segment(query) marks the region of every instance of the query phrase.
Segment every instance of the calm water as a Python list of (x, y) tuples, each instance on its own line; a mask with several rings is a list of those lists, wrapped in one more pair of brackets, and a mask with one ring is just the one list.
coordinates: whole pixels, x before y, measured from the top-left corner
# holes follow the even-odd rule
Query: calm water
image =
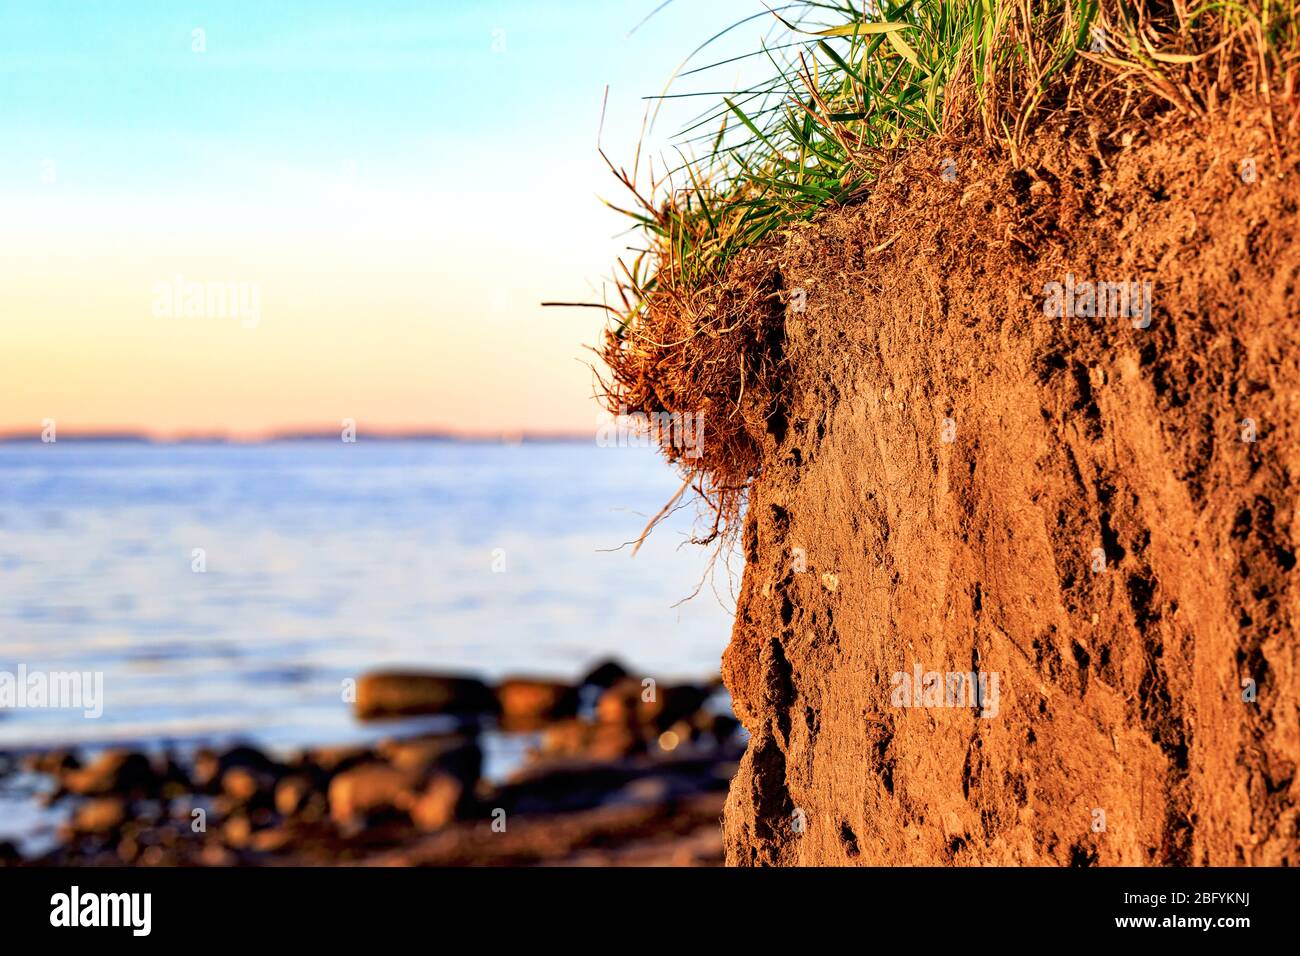
[[(105, 712), (97, 721), (70, 710), (0, 711), (0, 749), (70, 743), (200, 741), (243, 738), (274, 748), (360, 739), (376, 732), (356, 725), (341, 700), (341, 682), (376, 667), (398, 664), (467, 671), (488, 677), (522, 673), (573, 678), (597, 658), (614, 654), (639, 674), (701, 678), (715, 673), (729, 633), (730, 584), (724, 571), (682, 607), (705, 573), (706, 553), (683, 543), (694, 513), (688, 509), (660, 528), (636, 557), (614, 548), (634, 538), (676, 489), (679, 479), (650, 450), (577, 444), (492, 445), (439, 442), (290, 442), (262, 445), (156, 445), (67, 441), (0, 445), (0, 669), (103, 671)], [(192, 571), (194, 548), (206, 554), (206, 573)]]

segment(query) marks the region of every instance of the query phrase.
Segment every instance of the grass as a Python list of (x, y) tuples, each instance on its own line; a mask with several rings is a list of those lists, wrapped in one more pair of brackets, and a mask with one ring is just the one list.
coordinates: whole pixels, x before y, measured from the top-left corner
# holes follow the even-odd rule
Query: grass
[[(665, 270), (682, 286), (698, 286), (715, 279), (737, 251), (824, 207), (851, 202), (868, 189), (879, 168), (900, 150), (920, 139), (958, 129), (1002, 144), (1012, 151), (1047, 116), (1099, 97), (1133, 90), (1173, 108), (1196, 113), (1210, 111), (1235, 87), (1245, 86), (1268, 99), (1295, 103), (1299, 0), (1252, 0), (1202, 3), (1095, 0), (870, 0), (863, 4), (810, 2), (758, 10), (772, 30), (751, 56), (764, 57), (774, 69), (768, 82), (716, 95), (716, 103), (683, 129), (677, 144), (680, 163), (644, 188), (638, 183), (640, 154), (631, 171), (610, 166), (635, 199), (632, 208), (619, 207), (643, 233), (648, 243), (630, 262), (619, 261), (616, 283), (622, 302), (614, 332), (621, 337), (634, 324)], [(677, 77), (708, 75), (737, 61), (736, 57), (683, 72)]]
[(1206, 115), (1238, 96), (1262, 100), (1293, 135), (1300, 126), (1297, 0), (1127, 0), (861, 0), (868, 8), (845, 2), (802, 2), (766, 9), (736, 27), (767, 21), (767, 36), (751, 53), (679, 72), (676, 82), (706, 78), (751, 56), (771, 65), (771, 75), (748, 88), (703, 94), (712, 104), (680, 133), (676, 165), (642, 185), (640, 149), (630, 170), (609, 165), (634, 199), (622, 209), (646, 241), (631, 259), (618, 262), (616, 306), (600, 352), (607, 376), (598, 374), (606, 408), (614, 413), (676, 411), (700, 414), (704, 425), (703, 455), (689, 459), (668, 442), (662, 449), (711, 513), (699, 543), (735, 541), (750, 482), (763, 466), (762, 442), (787, 401), (783, 347), (785, 290), (761, 257), (736, 255), (823, 209), (856, 201), (903, 149), (940, 134), (1003, 148), (1018, 167), (1021, 146), (1043, 123), (1055, 119), (1093, 136), (1116, 137), (1164, 109)]

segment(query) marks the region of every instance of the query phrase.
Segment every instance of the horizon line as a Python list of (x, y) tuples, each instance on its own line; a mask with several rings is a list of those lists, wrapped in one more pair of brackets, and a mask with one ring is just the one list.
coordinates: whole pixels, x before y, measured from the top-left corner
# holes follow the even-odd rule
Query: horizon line
[[(159, 432), (129, 428), (103, 427), (99, 428), (57, 430), (54, 442), (43, 442), (43, 428), (28, 430), (0, 430), (0, 444), (18, 444), (26, 442), (55, 443), (59, 441), (114, 442), (167, 445), (180, 444), (268, 444), (298, 441), (340, 441), (340, 429), (305, 428), (246, 433), (219, 431)], [(408, 441), (440, 441), (458, 443), (520, 444), (525, 443), (563, 443), (592, 440), (593, 432), (556, 429), (552, 430), (498, 429), (460, 430), (446, 428), (392, 428), (372, 430), (357, 428), (355, 440), (395, 442)]]

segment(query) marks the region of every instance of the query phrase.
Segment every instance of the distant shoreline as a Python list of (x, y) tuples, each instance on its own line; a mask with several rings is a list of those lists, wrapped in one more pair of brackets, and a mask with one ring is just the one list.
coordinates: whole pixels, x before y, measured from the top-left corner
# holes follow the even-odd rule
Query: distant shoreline
[[(296, 432), (279, 432), (263, 436), (237, 436), (221, 434), (202, 434), (179, 436), (159, 436), (146, 433), (123, 431), (59, 432), (57, 442), (133, 444), (150, 445), (262, 445), (307, 442), (340, 442), (339, 430)], [(376, 442), (394, 443), (405, 442), (436, 442), (462, 444), (574, 444), (594, 441), (594, 433), (573, 432), (475, 433), (462, 433), (450, 431), (361, 431), (357, 435), (357, 443)], [(42, 443), (40, 429), (29, 432), (0, 432), (0, 445)]]

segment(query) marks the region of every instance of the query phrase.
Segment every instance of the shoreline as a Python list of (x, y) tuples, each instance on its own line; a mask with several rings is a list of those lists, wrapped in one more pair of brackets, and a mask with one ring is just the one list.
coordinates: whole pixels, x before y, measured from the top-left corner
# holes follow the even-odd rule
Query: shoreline
[[(27, 855), (0, 839), (0, 865), (43, 866), (475, 865), (625, 864), (714, 865), (722, 864), (721, 808), (745, 744), (735, 717), (720, 711), (718, 683), (657, 685), (608, 660), (574, 684), (531, 678), (506, 679), (491, 687), (470, 677), (426, 672), (383, 672), (362, 678), (354, 710), (363, 722), (397, 715), (447, 718), (447, 730), (398, 733), (370, 743), (269, 750), (245, 744), (196, 747), (187, 754), (156, 741), (147, 747), (37, 748), (0, 752), (0, 782), (10, 791), (15, 779), (30, 786), (31, 807), (61, 816), (53, 845)], [(527, 740), (523, 756), (499, 776), (484, 774), (484, 738)]]

